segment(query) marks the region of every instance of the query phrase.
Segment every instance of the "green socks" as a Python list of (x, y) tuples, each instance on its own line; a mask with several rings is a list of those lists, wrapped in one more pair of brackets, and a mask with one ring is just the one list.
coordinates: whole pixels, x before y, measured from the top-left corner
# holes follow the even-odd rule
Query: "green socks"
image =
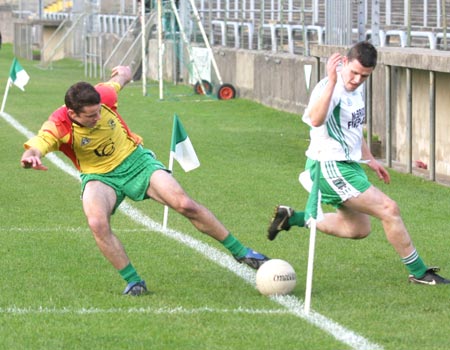
[(230, 251), (232, 255), (238, 258), (240, 258), (246, 255), (247, 251), (247, 247), (243, 246), (240, 241), (235, 238), (230, 232), (227, 237), (221, 242), (225, 248), (226, 248)]
[(414, 251), (408, 256), (401, 259), (403, 263), (404, 263), (410, 274), (414, 275), (414, 277), (419, 278), (423, 277), (425, 275), (427, 268), (420, 257), (415, 249), (414, 250)]
[(290, 226), (295, 226), (304, 227), (305, 225), (304, 214), (306, 213), (298, 211), (294, 211), (294, 212), (290, 218), (289, 218), (288, 222)]
[(119, 271), (119, 272), (121, 276), (127, 283), (136, 282), (140, 282), (141, 280), (140, 276), (137, 273), (135, 269), (131, 263), (129, 263), (124, 269), (120, 270)]

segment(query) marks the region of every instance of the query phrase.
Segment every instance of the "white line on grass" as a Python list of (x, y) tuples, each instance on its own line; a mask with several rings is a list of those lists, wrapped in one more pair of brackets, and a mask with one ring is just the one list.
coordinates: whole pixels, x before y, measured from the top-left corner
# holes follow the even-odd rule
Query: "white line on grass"
[(121, 314), (125, 313), (136, 314), (151, 314), (155, 315), (166, 314), (201, 314), (206, 313), (229, 314), (281, 315), (291, 315), (290, 311), (286, 309), (253, 309), (249, 308), (221, 309), (206, 307), (187, 309), (183, 307), (165, 308), (138, 307), (124, 308), (110, 308), (106, 309), (98, 308), (69, 308), (65, 307), (61, 308), (47, 307), (27, 308), (12, 306), (13, 307), (0, 308), (0, 314), (24, 315), (31, 314), (114, 314)]
[[(217, 264), (229, 270), (240, 277), (248, 283), (255, 287), (255, 279), (256, 273), (248, 267), (237, 263), (230, 255), (226, 254), (211, 246), (183, 233), (170, 229), (163, 229), (162, 225), (156, 222), (126, 202), (123, 202), (119, 208), (123, 213), (148, 229), (162, 234), (190, 247)], [(353, 349), (364, 350), (383, 349), (380, 345), (371, 342), (360, 335), (346, 328), (318, 313), (312, 310), (307, 315), (304, 311), (302, 301), (294, 296), (277, 296), (270, 299), (283, 306), (292, 314), (307, 321), (330, 334), (339, 341), (349, 346)], [(59, 168), (75, 178), (79, 179), (79, 175), (77, 171), (59, 158), (54, 154), (50, 154), (46, 157)], [(2, 118), (18, 131), (28, 138), (32, 137), (34, 134), (27, 129), (7, 113), (1, 113)]]
[[(33, 232), (39, 233), (40, 232), (62, 232), (60, 231), (75, 233), (87, 233), (91, 234), (91, 231), (86, 227), (70, 227), (60, 226), (52, 228), (44, 228), (28, 227), (25, 226), (21, 227), (0, 227), (0, 232), (24, 232), (28, 233)], [(115, 232), (132, 233), (139, 233), (143, 231), (142, 229), (115, 229)]]

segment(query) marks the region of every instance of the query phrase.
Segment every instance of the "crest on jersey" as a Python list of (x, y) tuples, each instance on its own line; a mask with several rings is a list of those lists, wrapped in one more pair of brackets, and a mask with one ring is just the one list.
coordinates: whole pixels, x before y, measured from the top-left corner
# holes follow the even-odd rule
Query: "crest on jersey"
[(83, 137), (81, 141), (81, 146), (84, 146), (90, 143), (91, 140), (89, 138), (85, 137)]
[(116, 126), (116, 124), (114, 120), (113, 119), (109, 119), (108, 124), (111, 129), (114, 129)]

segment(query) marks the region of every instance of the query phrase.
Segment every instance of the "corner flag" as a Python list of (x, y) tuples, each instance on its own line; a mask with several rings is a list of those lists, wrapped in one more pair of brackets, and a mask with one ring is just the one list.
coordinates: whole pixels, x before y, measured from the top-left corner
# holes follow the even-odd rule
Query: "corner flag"
[(0, 109), (0, 113), (3, 113), (10, 86), (13, 84), (15, 85), (23, 91), (24, 91), (24, 87), (28, 82), (30, 77), (29, 76), (17, 60), (18, 59), (14, 58), (10, 70), (9, 76), (4, 94), (4, 95)]
[(9, 76), (10, 82), (17, 86), (17, 87), (23, 91), (24, 91), (24, 87), (28, 82), (30, 78), (26, 71), (23, 68), (17, 60), (18, 59), (14, 58), (12, 65), (10, 69), (10, 73)]
[(313, 220), (317, 220), (320, 210), (320, 205), (319, 184), (321, 172), (320, 162), (315, 160), (315, 163), (311, 169), (314, 173), (313, 176), (314, 176), (312, 185), (306, 206), (305, 211), (305, 222), (307, 223)]
[[(192, 144), (181, 122), (176, 114), (174, 114), (173, 125), (170, 154), (169, 161), (169, 166), (168, 168), (171, 172), (173, 168), (173, 161), (175, 158), (186, 173), (200, 166), (200, 163), (197, 156)], [(163, 225), (163, 229), (167, 229), (168, 213), (169, 206), (165, 205), (164, 210)]]
[(175, 113), (173, 121), (173, 125), (171, 145), (171, 156), (176, 159), (185, 172), (188, 172), (200, 166), (200, 163), (197, 156), (189, 137), (186, 132), (181, 122)]

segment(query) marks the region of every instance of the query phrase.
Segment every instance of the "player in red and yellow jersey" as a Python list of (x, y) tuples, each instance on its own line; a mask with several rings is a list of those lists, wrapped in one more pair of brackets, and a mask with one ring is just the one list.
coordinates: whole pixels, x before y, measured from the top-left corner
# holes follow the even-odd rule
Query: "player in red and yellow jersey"
[(25, 150), (20, 161), (23, 167), (39, 170), (47, 170), (41, 159), (48, 153), (60, 150), (67, 156), (81, 173), (83, 210), (98, 247), (127, 283), (124, 294), (141, 295), (147, 291), (146, 285), (131, 263), (121, 242), (111, 229), (110, 218), (125, 197), (138, 201), (150, 198), (170, 207), (186, 217), (200, 231), (221, 242), (238, 261), (256, 269), (266, 261), (267, 257), (242, 245), (209, 210), (190, 198), (168, 170), (155, 157), (152, 151), (143, 148), (141, 137), (130, 131), (117, 109), (118, 93), (131, 79), (131, 69), (125, 65), (113, 68), (111, 79), (107, 82), (93, 86), (89, 83), (79, 82), (69, 88), (65, 96), (65, 105), (54, 111), (35, 136), (24, 144)]

